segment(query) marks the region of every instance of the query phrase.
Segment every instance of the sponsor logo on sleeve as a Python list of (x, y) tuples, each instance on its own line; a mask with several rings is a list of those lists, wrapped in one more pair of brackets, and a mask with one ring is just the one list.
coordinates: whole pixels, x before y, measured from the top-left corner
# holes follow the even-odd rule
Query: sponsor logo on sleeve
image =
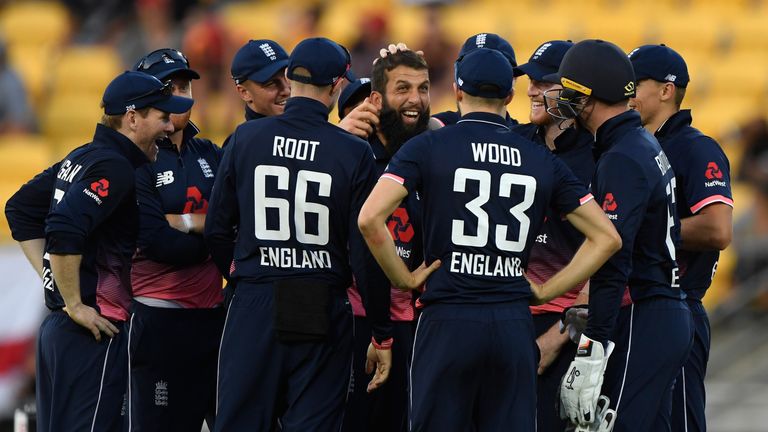
[(82, 189), (86, 195), (94, 200), (99, 206), (103, 203), (102, 198), (106, 198), (109, 194), (109, 181), (105, 178), (103, 178), (98, 180), (91, 183), (89, 188)]
[(608, 218), (612, 220), (617, 220), (619, 216), (615, 213), (618, 208), (618, 204), (613, 194), (609, 192), (605, 196), (602, 206), (603, 211), (607, 214)]
[(723, 178), (723, 174), (718, 165), (714, 162), (709, 162), (705, 171), (705, 177), (708, 181), (704, 183), (705, 187), (726, 187), (727, 185), (724, 181), (720, 180)]
[(409, 244), (414, 236), (414, 231), (409, 219), (408, 211), (403, 207), (398, 207), (393, 213), (387, 222), (387, 226), (393, 239), (396, 243), (396, 247), (398, 254), (401, 258), (409, 258), (411, 253), (411, 247)]

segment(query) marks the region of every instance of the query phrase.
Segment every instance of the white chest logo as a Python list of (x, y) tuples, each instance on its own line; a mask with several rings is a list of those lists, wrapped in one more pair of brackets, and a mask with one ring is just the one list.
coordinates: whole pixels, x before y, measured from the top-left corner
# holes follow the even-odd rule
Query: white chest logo
[(174, 180), (173, 171), (168, 170), (170, 171), (165, 171), (157, 174), (156, 187), (160, 187), (163, 186), (168, 185), (174, 182), (175, 178)]
[(202, 171), (205, 178), (213, 178), (214, 176), (213, 172), (210, 166), (207, 161), (203, 158), (200, 158), (197, 160), (200, 166)]

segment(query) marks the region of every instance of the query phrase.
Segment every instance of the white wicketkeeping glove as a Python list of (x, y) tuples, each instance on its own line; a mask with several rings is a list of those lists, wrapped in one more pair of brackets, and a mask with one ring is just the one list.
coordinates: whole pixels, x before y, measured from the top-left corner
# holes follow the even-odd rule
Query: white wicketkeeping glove
[(615, 410), (609, 408), (610, 402), (609, 398), (607, 396), (601, 395), (598, 400), (595, 416), (596, 417), (595, 421), (587, 425), (578, 425), (573, 432), (612, 432), (616, 418), (616, 414)]
[(609, 341), (606, 351), (600, 342), (593, 340), (582, 333), (576, 355), (569, 367), (561, 382), (560, 393), (560, 412), (561, 418), (566, 419), (577, 425), (586, 426), (595, 422), (598, 399), (600, 395), (604, 372), (609, 358), (615, 345)]

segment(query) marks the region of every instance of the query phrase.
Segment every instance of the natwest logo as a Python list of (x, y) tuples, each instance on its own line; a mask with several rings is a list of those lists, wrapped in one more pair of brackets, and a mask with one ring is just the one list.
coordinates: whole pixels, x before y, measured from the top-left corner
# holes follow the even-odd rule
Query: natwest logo
[(414, 235), (414, 231), (409, 221), (409, 215), (404, 207), (398, 207), (393, 213), (387, 223), (387, 226), (394, 240), (406, 243), (410, 242)]
[(710, 180), (722, 179), (723, 175), (718, 166), (715, 162), (709, 162), (706, 169), (705, 173), (705, 177)]
[(202, 194), (199, 189), (195, 186), (187, 187), (187, 201), (184, 208), (183, 213), (199, 213), (206, 214), (208, 206), (208, 201), (203, 198)]
[(109, 182), (107, 179), (103, 178), (90, 184), (90, 188), (92, 191), (97, 193), (99, 197), (103, 198), (108, 196)]
[(618, 206), (617, 202), (616, 202), (613, 194), (608, 192), (605, 196), (602, 206), (602, 209), (607, 212), (612, 212), (616, 210), (617, 210)]

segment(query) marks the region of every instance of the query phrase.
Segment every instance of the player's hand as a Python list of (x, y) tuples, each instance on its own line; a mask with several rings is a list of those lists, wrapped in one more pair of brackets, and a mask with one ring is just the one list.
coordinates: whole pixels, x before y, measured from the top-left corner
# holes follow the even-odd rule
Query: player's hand
[(190, 232), (189, 231), (186, 226), (186, 225), (183, 221), (181, 214), (166, 214), (165, 217), (170, 227), (179, 231), (186, 233)]
[[(398, 52), (411, 51), (411, 49), (407, 47), (405, 43), (400, 42), (396, 44), (389, 44), (388, 47), (380, 49), (380, 57), (373, 60), (374, 65), (380, 58), (384, 58), (391, 54), (395, 54)], [(424, 52), (420, 50), (415, 52), (416, 54), (422, 57), (424, 56)]]
[(585, 426), (596, 421), (597, 415), (597, 405), (603, 381), (603, 375), (614, 346), (613, 342), (609, 342), (606, 350), (600, 342), (593, 340), (582, 334), (577, 353), (562, 380), (560, 388), (560, 413), (561, 417), (570, 421), (575, 424)]
[(374, 104), (370, 102), (370, 100), (367, 96), (364, 101), (356, 107), (339, 122), (339, 127), (356, 136), (366, 139), (373, 133), (375, 127), (379, 126), (379, 111)]
[(110, 338), (120, 332), (110, 321), (103, 317), (93, 308), (82, 303), (79, 303), (70, 307), (68, 306), (63, 309), (73, 321), (91, 331), (97, 341), (101, 341), (101, 332), (105, 333)]
[(179, 231), (186, 233), (192, 232), (202, 234), (204, 229), (205, 224), (206, 214), (202, 213), (188, 213), (184, 214), (166, 214), (165, 217), (171, 227)]
[(596, 412), (596, 419), (594, 422), (587, 425), (578, 425), (573, 432), (612, 432), (616, 418), (616, 414), (615, 410), (609, 408), (610, 402), (609, 398), (603, 395), (599, 397)]
[(392, 354), (391, 349), (376, 349), (372, 342), (370, 343), (367, 351), (366, 372), (368, 374), (372, 373), (375, 368), (375, 374), (367, 386), (367, 392), (369, 393), (379, 388), (387, 381), (392, 365)]
[(588, 314), (588, 305), (575, 305), (565, 309), (562, 314), (560, 330), (561, 334), (567, 331), (570, 339), (575, 343), (579, 343), (581, 335), (587, 326)]
[(562, 335), (558, 333), (557, 329), (554, 326), (537, 338), (536, 340), (540, 353), (540, 358), (537, 371), (537, 375), (542, 375), (547, 368), (553, 363), (560, 353), (564, 344), (568, 342)]
[(398, 288), (404, 291), (417, 290), (422, 286), (430, 275), (439, 268), (441, 264), (441, 260), (434, 260), (428, 267), (425, 261), (416, 269), (411, 272), (408, 282), (403, 286), (398, 286)]
[(524, 273), (525, 279), (529, 282), (532, 294), (531, 298), (529, 300), (530, 305), (538, 305), (546, 303), (543, 285), (538, 284), (533, 281)]

